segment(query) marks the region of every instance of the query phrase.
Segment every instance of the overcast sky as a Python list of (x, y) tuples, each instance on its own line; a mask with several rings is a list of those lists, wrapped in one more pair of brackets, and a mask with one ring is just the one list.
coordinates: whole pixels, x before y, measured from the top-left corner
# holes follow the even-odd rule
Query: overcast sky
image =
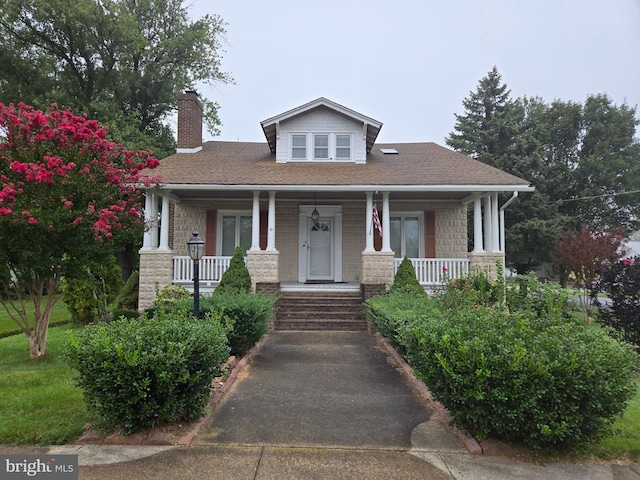
[(454, 129), (454, 113), (464, 114), (462, 101), (495, 64), (513, 97), (538, 96), (549, 102), (556, 99), (584, 102), (589, 94), (607, 93), (617, 104), (640, 106), (640, 0), (271, 0), (185, 0), (193, 17), (217, 13), (228, 23), (223, 68), (234, 76), (236, 84), (197, 88), (202, 95), (220, 104), (221, 140), (265, 141), (259, 122), (322, 96), (384, 123), (378, 142), (432, 141), (444, 145), (444, 138)]

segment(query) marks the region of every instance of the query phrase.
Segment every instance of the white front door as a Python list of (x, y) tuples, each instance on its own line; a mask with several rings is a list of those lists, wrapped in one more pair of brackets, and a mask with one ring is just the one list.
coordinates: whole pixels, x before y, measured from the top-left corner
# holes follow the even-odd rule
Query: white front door
[(333, 281), (333, 237), (334, 235), (333, 220), (329, 218), (321, 218), (315, 225), (312, 220), (308, 218), (308, 240), (306, 248), (307, 252), (307, 280), (322, 280)]
[[(311, 281), (342, 282), (342, 207), (338, 205), (300, 205), (299, 210), (299, 231), (298, 282), (303, 283)], [(316, 224), (310, 219), (314, 209), (319, 211), (319, 220)]]

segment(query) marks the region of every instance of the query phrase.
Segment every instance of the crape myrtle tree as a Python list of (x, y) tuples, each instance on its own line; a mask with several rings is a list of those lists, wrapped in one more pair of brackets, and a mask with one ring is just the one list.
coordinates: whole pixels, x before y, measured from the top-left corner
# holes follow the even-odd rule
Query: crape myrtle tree
[[(139, 186), (155, 181), (146, 173), (158, 165), (158, 161), (145, 152), (135, 153), (108, 139), (106, 129), (97, 122), (58, 108), (54, 104), (46, 113), (21, 103), (18, 107), (0, 103), (0, 255), (3, 260), (0, 264), (0, 302), (9, 315), (29, 339), (31, 359), (44, 357), (51, 308), (60, 297), (58, 293), (62, 279), (82, 279), (87, 277), (112, 250), (118, 235), (142, 223)], [(33, 318), (27, 315), (25, 305), (28, 299), (34, 304)]]

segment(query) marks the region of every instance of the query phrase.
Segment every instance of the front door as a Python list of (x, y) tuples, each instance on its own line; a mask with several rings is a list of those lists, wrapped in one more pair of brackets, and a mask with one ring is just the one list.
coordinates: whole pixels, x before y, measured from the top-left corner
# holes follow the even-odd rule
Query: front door
[[(298, 282), (302, 283), (309, 282), (342, 282), (342, 207), (338, 205), (299, 205), (299, 231)], [(315, 224), (311, 218), (314, 210), (319, 211), (319, 221)]]
[(307, 276), (307, 280), (320, 280), (333, 281), (333, 237), (334, 231), (332, 218), (320, 218), (319, 222), (315, 223), (310, 219), (308, 219), (307, 265), (308, 263)]

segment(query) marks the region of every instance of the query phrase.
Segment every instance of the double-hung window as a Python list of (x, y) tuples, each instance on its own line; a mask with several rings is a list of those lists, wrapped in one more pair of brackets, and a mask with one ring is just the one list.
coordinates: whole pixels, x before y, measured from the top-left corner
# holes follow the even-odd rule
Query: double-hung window
[(307, 148), (306, 141), (307, 143), (307, 138), (306, 134), (293, 134), (292, 137), (292, 147), (291, 158), (298, 160), (303, 160), (307, 158)]
[(418, 258), (422, 257), (421, 250), (422, 250), (421, 233), (421, 217), (417, 214), (405, 214), (393, 215), (390, 215), (390, 245), (395, 254), (395, 258), (404, 258), (405, 255), (409, 258)]
[(252, 214), (230, 212), (221, 214), (221, 230), (220, 255), (225, 256), (232, 256), (236, 246), (240, 246), (245, 253), (251, 247), (252, 237)]
[(351, 157), (351, 136), (347, 134), (336, 134), (336, 154), (335, 158), (339, 160), (350, 159)]
[(329, 134), (316, 134), (313, 136), (314, 140), (314, 152), (313, 159), (325, 160), (329, 159)]

